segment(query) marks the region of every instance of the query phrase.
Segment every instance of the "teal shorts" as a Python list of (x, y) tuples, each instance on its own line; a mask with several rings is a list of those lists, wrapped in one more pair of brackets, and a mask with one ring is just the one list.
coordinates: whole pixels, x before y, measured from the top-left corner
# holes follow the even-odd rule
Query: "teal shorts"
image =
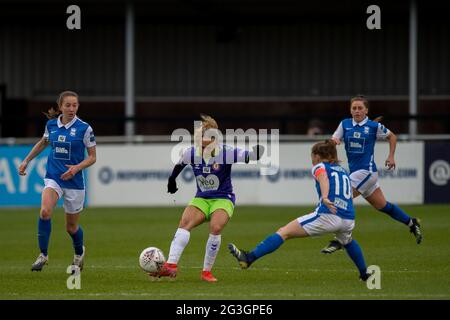
[(219, 209), (222, 209), (226, 211), (230, 219), (233, 215), (234, 209), (234, 205), (232, 201), (227, 199), (207, 199), (198, 197), (194, 197), (188, 204), (197, 208), (202, 211), (205, 215), (206, 220), (209, 221), (213, 212)]

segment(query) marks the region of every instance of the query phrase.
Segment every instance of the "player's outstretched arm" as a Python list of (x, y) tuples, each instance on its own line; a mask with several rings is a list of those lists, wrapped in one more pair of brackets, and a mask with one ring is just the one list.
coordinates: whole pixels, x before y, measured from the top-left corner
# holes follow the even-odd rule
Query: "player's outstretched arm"
[(168, 179), (168, 183), (167, 187), (168, 191), (166, 192), (173, 194), (177, 192), (178, 188), (177, 189), (176, 179), (178, 175), (179, 175), (186, 165), (184, 164), (179, 164), (175, 165), (171, 175), (170, 175)]
[(47, 139), (48, 138), (42, 137), (34, 146), (32, 149), (20, 165), (18, 170), (19, 174), (23, 176), (26, 175), (26, 169), (30, 161), (31, 161), (41, 153), (49, 144), (49, 143)]

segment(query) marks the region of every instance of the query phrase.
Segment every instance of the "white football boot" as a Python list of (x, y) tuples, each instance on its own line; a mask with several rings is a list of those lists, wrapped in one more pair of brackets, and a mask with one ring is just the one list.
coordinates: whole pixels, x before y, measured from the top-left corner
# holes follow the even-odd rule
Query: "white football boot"
[(81, 272), (83, 270), (84, 262), (84, 261), (86, 250), (85, 246), (83, 246), (83, 254), (81, 255), (76, 255), (75, 253), (74, 258), (72, 264), (72, 265), (80, 267), (79, 268)]
[(32, 264), (31, 271), (41, 271), (44, 265), (48, 264), (48, 257), (41, 253), (37, 258), (35, 262)]

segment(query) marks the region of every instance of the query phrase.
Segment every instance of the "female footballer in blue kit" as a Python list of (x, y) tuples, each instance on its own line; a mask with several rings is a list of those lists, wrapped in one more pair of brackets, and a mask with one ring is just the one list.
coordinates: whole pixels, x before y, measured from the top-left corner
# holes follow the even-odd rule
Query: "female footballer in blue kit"
[[(85, 249), (83, 242), (83, 231), (79, 223), (80, 213), (83, 209), (85, 197), (85, 184), (82, 170), (90, 166), (96, 162), (96, 144), (94, 134), (91, 126), (77, 117), (77, 113), (79, 105), (77, 93), (70, 91), (64, 91), (59, 96), (56, 107), (51, 108), (46, 115), (49, 119), (45, 127), (45, 133), (39, 142), (35, 145), (19, 167), (19, 175), (26, 175), (26, 166), (50, 144), (51, 152), (48, 157), (46, 174), (44, 180), (40, 213), (38, 224), (38, 239), (40, 254), (32, 266), (31, 271), (41, 271), (44, 265), (48, 263), (48, 248), (51, 229), (51, 219), (54, 208), (59, 198), (64, 198), (63, 206), (65, 211), (66, 230), (71, 236), (75, 253), (72, 265), (76, 265), (82, 270), (84, 265)], [(87, 157), (84, 156), (87, 149)]]
[[(170, 247), (168, 259), (159, 273), (150, 276), (169, 277), (175, 278), (177, 274), (177, 264), (183, 252), (189, 241), (191, 230), (205, 222), (209, 222), (209, 237), (207, 241), (203, 267), (201, 275), (201, 279), (208, 282), (214, 282), (218, 280), (212, 275), (211, 271), (221, 244), (221, 232), (232, 216), (234, 210), (235, 200), (231, 180), (231, 168), (233, 163), (242, 162), (247, 163), (251, 160), (258, 160), (263, 152), (262, 146), (255, 146), (254, 151), (250, 152), (224, 145), (218, 145), (215, 139), (209, 139), (204, 134), (206, 130), (217, 130), (218, 126), (215, 120), (210, 116), (202, 115), (202, 128), (196, 133), (202, 135), (202, 148), (196, 146), (188, 148), (183, 154), (181, 160), (174, 168), (168, 182), (168, 192), (173, 194), (177, 191), (176, 178), (188, 164), (192, 167), (197, 183), (197, 192), (184, 211)], [(205, 151), (207, 147), (211, 152)]]
[(250, 252), (241, 250), (231, 242), (228, 246), (230, 252), (238, 261), (241, 268), (246, 269), (258, 259), (278, 249), (288, 239), (322, 235), (333, 232), (345, 248), (349, 256), (356, 266), (361, 280), (366, 281), (369, 276), (361, 248), (356, 240), (352, 239), (352, 233), (355, 223), (355, 215), (352, 198), (352, 191), (349, 177), (345, 170), (339, 165), (335, 143), (331, 140), (316, 143), (312, 148), (311, 157), (313, 166), (312, 172), (320, 202), (314, 212), (300, 217), (290, 222), (273, 234), (269, 235)]
[[(392, 218), (408, 226), (411, 232), (415, 237), (417, 244), (420, 244), (422, 240), (422, 234), (418, 218), (412, 218), (396, 205), (389, 202), (385, 199), (384, 195), (379, 186), (377, 169), (374, 159), (374, 149), (377, 138), (386, 139), (389, 141), (389, 154), (385, 164), (388, 169), (395, 169), (396, 164), (394, 159), (394, 155), (397, 141), (395, 134), (379, 123), (377, 119), (373, 121), (368, 118), (369, 101), (363, 96), (359, 95), (351, 99), (351, 112), (352, 118), (343, 120), (339, 125), (332, 138), (338, 145), (344, 140), (346, 153), (348, 160), (353, 191), (353, 198), (361, 195), (376, 209), (387, 214)], [(332, 253), (342, 248), (340, 241), (333, 240), (327, 247), (322, 250), (323, 253)]]

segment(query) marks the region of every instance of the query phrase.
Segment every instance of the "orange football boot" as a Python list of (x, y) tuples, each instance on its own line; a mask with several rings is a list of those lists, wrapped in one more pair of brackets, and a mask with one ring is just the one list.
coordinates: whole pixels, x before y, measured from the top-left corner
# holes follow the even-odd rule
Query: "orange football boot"
[(217, 279), (212, 275), (211, 271), (202, 271), (201, 276), (201, 280), (202, 280), (209, 282), (217, 282)]
[(165, 262), (158, 275), (160, 277), (166, 277), (175, 278), (177, 275), (177, 264), (173, 264)]

